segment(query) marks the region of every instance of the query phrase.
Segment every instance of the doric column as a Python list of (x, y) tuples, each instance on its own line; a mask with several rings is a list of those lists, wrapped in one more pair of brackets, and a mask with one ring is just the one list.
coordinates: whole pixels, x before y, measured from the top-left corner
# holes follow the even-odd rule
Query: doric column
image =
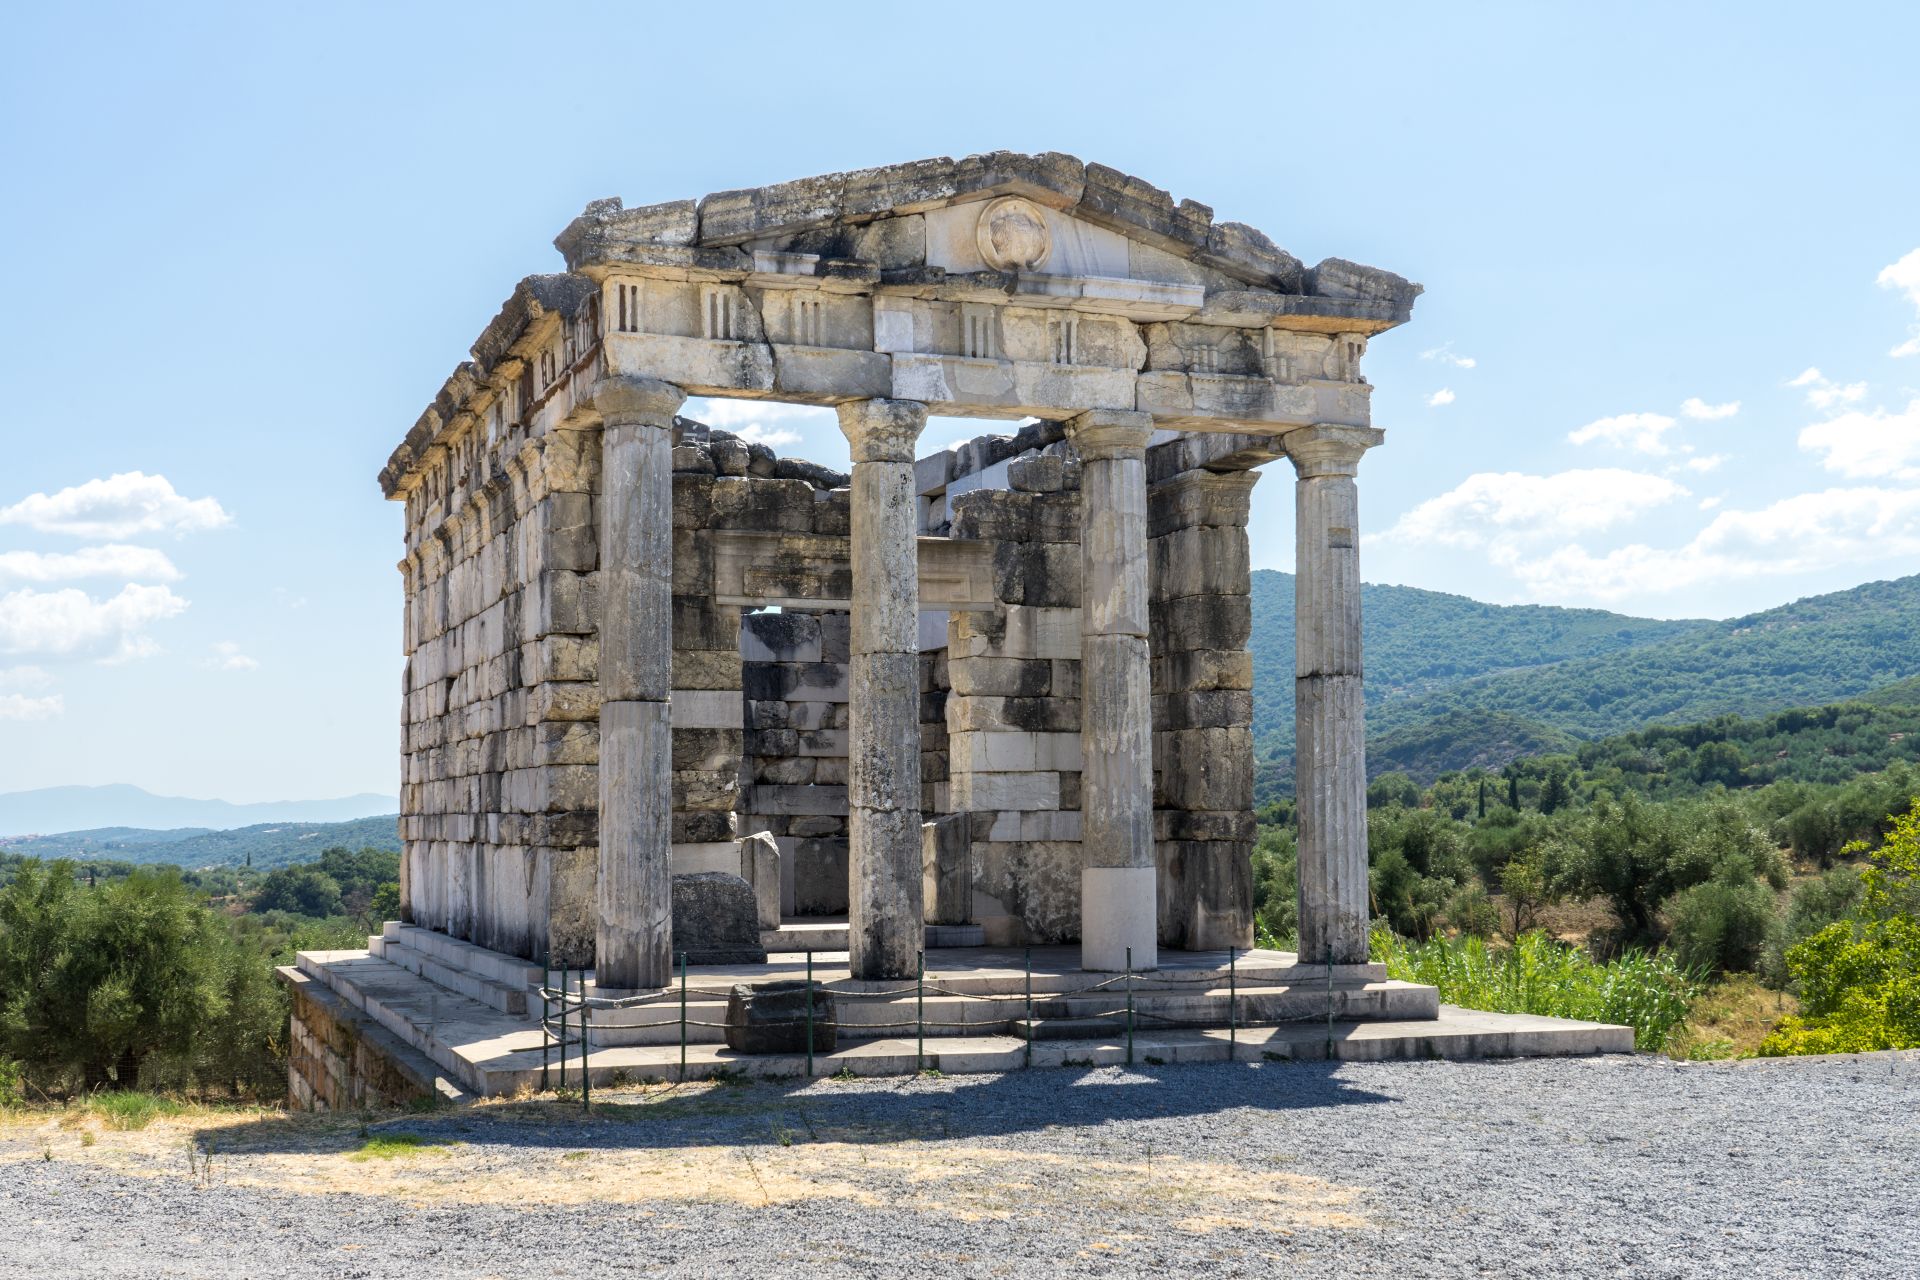
[(842, 404), (837, 413), (852, 456), (850, 527), (852, 564), (849, 687), (849, 945), (852, 976), (865, 979), (911, 977), (924, 941), (922, 867), (918, 633), (919, 603), (914, 451), (928, 412), (919, 402), (876, 399)]
[(1081, 683), (1083, 855), (1082, 890), (1082, 965), (1088, 970), (1117, 971), (1127, 964), (1129, 948), (1134, 969), (1157, 967), (1157, 873), (1152, 827), (1151, 687), (1145, 448), (1153, 428), (1150, 414), (1096, 409), (1067, 422), (1066, 431), (1081, 460), (1083, 614)]
[(672, 660), (672, 422), (686, 395), (679, 387), (651, 379), (621, 376), (599, 382), (592, 401), (603, 420), (600, 496), (600, 610), (598, 675), (602, 700), (600, 709), (596, 983), (603, 989), (658, 988), (671, 980), (671, 746), (669, 700)]
[(1362, 453), (1383, 439), (1384, 433), (1371, 427), (1317, 426), (1288, 433), (1283, 444), (1296, 469), (1296, 799), (1298, 815), (1299, 959), (1307, 963), (1358, 964), (1368, 961), (1369, 889), (1356, 470)]

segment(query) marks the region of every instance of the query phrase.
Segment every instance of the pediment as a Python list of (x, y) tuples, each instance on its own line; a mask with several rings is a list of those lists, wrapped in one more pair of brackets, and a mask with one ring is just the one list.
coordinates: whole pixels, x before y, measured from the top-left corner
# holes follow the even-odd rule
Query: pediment
[(1390, 272), (1332, 258), (1310, 269), (1255, 228), (1234, 222), (1215, 223), (1210, 206), (1175, 198), (1141, 179), (1066, 155), (999, 152), (957, 160), (941, 158), (812, 178), (629, 209), (618, 199), (596, 201), (555, 240), (571, 271), (597, 276), (627, 266), (834, 280), (843, 288), (985, 286), (999, 279), (1124, 280), (1181, 288), (1197, 301), (1239, 295), (1230, 306), (1245, 314), (1310, 316), (1322, 309), (1346, 328), (1375, 333), (1406, 321), (1420, 287)]

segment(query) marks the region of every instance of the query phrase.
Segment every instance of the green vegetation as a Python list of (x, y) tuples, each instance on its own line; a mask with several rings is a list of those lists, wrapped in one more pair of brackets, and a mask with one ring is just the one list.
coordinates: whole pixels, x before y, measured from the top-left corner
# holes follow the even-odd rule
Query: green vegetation
[[(1759, 1049), (1765, 1055), (1866, 1051), (1920, 1047), (1920, 803), (1897, 819), (1861, 877), (1859, 901), (1847, 918), (1828, 925), (1786, 951), (1786, 969), (1801, 994), (1805, 1016), (1786, 1018)], [(1855, 844), (1848, 852), (1865, 852), (1865, 844)]]
[[(0, 1102), (15, 1096), (72, 1096), (99, 1091), (161, 1090), (227, 1096), (277, 1096), (284, 1087), (287, 996), (272, 974), (298, 950), (348, 947), (361, 943), (381, 912), (397, 905), (397, 855), (386, 850), (332, 848), (307, 867), (279, 869), (253, 879), (243, 869), (184, 874), (176, 867), (53, 861), (0, 853)], [(116, 1091), (113, 1105), (139, 1112), (141, 1095)]]
[[(1505, 765), (1444, 772), (1425, 784), (1398, 770), (1375, 776), (1368, 790), (1371, 905), (1383, 934), (1377, 946), (1401, 977), (1436, 984), (1448, 1000), (1477, 1007), (1629, 1022), (1643, 1045), (1699, 1057), (1754, 1051), (1801, 1052), (1920, 1043), (1920, 818), (1913, 817), (1920, 780), (1911, 755), (1920, 736), (1920, 710), (1896, 705), (1850, 703), (1749, 718), (1724, 716), (1701, 724), (1653, 728)], [(1254, 856), (1257, 939), (1283, 946), (1295, 931), (1296, 838), (1290, 801), (1267, 803)], [(1706, 1026), (1682, 1026), (1690, 1004), (1704, 996)], [(1884, 839), (1864, 874), (1858, 861)]]
[(7, 839), (6, 846), (11, 853), (48, 860), (119, 861), (131, 864), (168, 864), (191, 868), (251, 868), (259, 871), (312, 861), (321, 850), (330, 848), (375, 849), (398, 853), (401, 847), (395, 816), (384, 816), (334, 823), (277, 823), (227, 830), (188, 828), (169, 830), (118, 827)]
[(1476, 1009), (1550, 1016), (1634, 1026), (1637, 1047), (1650, 1052), (1665, 1049), (1699, 991), (1699, 980), (1670, 956), (1631, 950), (1602, 963), (1576, 947), (1559, 942), (1536, 930), (1522, 935), (1509, 947), (1490, 947), (1479, 937), (1435, 938), (1412, 944), (1383, 929), (1374, 937), (1374, 954), (1386, 963), (1390, 978), (1436, 986), (1442, 1001)]
[[(1498, 768), (1517, 756), (1572, 752), (1573, 741), (1725, 716), (1765, 718), (1782, 709), (1855, 700), (1887, 708), (1920, 707), (1920, 632), (1908, 623), (1920, 608), (1920, 576), (1874, 583), (1726, 622), (1659, 622), (1588, 610), (1496, 606), (1412, 588), (1364, 587), (1369, 747), (1376, 771), (1400, 770), (1425, 783), (1452, 769)], [(1253, 574), (1254, 734), (1264, 761), (1262, 799), (1278, 798), (1291, 788), (1292, 578), (1265, 571)], [(1809, 781), (1835, 781), (1807, 776), (1796, 763), (1780, 772)], [(1868, 763), (1846, 775), (1883, 767)]]
[(347, 1158), (362, 1162), (375, 1159), (389, 1160), (397, 1158), (411, 1158), (432, 1149), (458, 1145), (457, 1140), (424, 1137), (415, 1133), (396, 1132), (370, 1135), (364, 1141), (361, 1147)]

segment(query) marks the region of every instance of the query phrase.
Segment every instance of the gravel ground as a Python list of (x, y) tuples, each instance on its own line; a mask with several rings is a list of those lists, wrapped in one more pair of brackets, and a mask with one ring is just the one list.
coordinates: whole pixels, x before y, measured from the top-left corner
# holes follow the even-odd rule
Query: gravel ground
[[(46, 1118), (0, 1131), (0, 1275), (48, 1277), (582, 1277), (637, 1273), (678, 1276), (1385, 1275), (1912, 1276), (1920, 1272), (1920, 1223), (1913, 1200), (1920, 1160), (1920, 1054), (1683, 1065), (1658, 1058), (1061, 1070), (892, 1082), (823, 1081), (597, 1095), (593, 1119), (549, 1103), (502, 1104), (423, 1116), (273, 1121), (231, 1129), (175, 1119), (133, 1134), (82, 1131)], [(393, 1160), (353, 1159), (371, 1131), (449, 1143)], [(213, 1174), (189, 1174), (184, 1153), (194, 1140), (215, 1142)]]

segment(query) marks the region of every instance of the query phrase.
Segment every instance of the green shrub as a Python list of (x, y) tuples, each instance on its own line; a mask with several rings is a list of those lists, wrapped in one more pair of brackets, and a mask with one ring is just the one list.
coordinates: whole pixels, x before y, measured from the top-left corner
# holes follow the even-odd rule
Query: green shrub
[(1499, 932), (1502, 922), (1501, 915), (1484, 886), (1476, 881), (1457, 891), (1446, 908), (1446, 918), (1449, 925), (1462, 935), (1482, 938), (1489, 937)]
[(316, 918), (335, 916), (344, 911), (340, 882), (315, 865), (307, 864), (287, 866), (275, 869), (264, 878), (254, 895), (253, 909), (260, 912), (279, 911)]
[(1525, 933), (1511, 948), (1493, 948), (1477, 938), (1441, 939), (1412, 944), (1384, 930), (1374, 931), (1373, 954), (1386, 963), (1390, 978), (1438, 987), (1441, 1001), (1479, 1010), (1534, 1014), (1633, 1026), (1637, 1048), (1660, 1051), (1684, 1019), (1700, 988), (1697, 979), (1669, 957), (1633, 950), (1603, 963), (1540, 932)]
[(1859, 869), (1852, 866), (1833, 867), (1820, 876), (1804, 882), (1795, 888), (1780, 924), (1770, 938), (1759, 967), (1761, 978), (1771, 987), (1784, 988), (1790, 980), (1786, 964), (1786, 951), (1832, 924), (1850, 918), (1863, 896)]
[[(1803, 1015), (1784, 1019), (1758, 1050), (1763, 1055), (1869, 1051), (1920, 1047), (1920, 803), (1894, 819), (1882, 847), (1871, 854), (1871, 865), (1860, 873), (1861, 899), (1850, 918), (1827, 926), (1786, 951), (1786, 966), (1802, 1000)], [(1860, 845), (1851, 845), (1843, 853), (1861, 852)]]
[(1669, 946), (1682, 966), (1705, 972), (1747, 972), (1757, 967), (1777, 923), (1774, 892), (1754, 878), (1748, 863), (1731, 858), (1712, 879), (1679, 892), (1668, 904)]

